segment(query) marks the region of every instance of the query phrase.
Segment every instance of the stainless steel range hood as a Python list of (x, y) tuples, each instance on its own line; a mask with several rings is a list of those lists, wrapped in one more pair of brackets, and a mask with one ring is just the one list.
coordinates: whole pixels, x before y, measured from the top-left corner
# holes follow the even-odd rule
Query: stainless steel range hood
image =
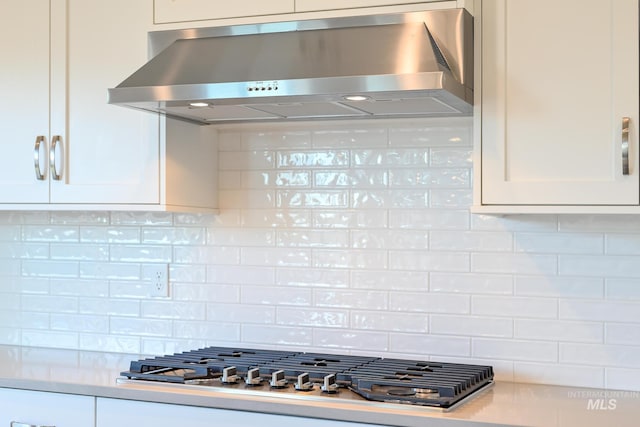
[(151, 60), (118, 86), (109, 90), (109, 103), (154, 112), (201, 124), (254, 121), (471, 115), (473, 99), (473, 18), (461, 8), (391, 15), (380, 15), (157, 32), (150, 33)]

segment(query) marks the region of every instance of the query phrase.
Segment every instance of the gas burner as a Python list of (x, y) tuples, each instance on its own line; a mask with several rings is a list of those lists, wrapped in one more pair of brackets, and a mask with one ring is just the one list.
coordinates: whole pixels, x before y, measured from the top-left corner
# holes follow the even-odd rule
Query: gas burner
[(197, 350), (131, 362), (130, 370), (121, 374), (132, 380), (139, 380), (196, 385), (206, 387), (247, 388), (284, 393), (302, 393), (306, 396), (326, 396), (330, 398), (354, 398), (355, 394), (367, 400), (437, 407), (445, 409), (450, 408), (475, 393), (491, 385), (493, 381), (493, 371), (491, 366), (474, 365), (356, 356), (215, 347), (210, 347)]

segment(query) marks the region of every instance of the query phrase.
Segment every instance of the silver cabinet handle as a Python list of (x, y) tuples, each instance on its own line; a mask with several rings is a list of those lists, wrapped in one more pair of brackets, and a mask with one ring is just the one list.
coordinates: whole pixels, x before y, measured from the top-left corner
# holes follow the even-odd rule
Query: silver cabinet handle
[(56, 167), (56, 157), (55, 155), (58, 142), (61, 142), (61, 138), (58, 134), (52, 137), (49, 153), (49, 157), (51, 173), (51, 178), (54, 180), (61, 180), (62, 176), (61, 174), (58, 174)]
[(630, 117), (623, 117), (622, 122), (622, 136), (621, 140), (622, 154), (622, 175), (629, 175), (629, 137)]
[(11, 421), (10, 426), (11, 427), (56, 427), (54, 426), (34, 425), (31, 424), (21, 423), (22, 422)]
[(45, 136), (37, 136), (34, 147), (34, 165), (35, 169), (36, 179), (41, 181), (45, 179), (45, 175), (41, 172), (40, 163), (40, 148), (41, 144), (45, 142)]

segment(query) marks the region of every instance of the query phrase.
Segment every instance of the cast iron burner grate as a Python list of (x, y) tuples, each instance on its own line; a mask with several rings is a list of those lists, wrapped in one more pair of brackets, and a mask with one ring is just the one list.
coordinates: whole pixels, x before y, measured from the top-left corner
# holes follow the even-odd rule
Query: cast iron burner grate
[(348, 389), (368, 400), (386, 402), (449, 408), (467, 397), (491, 384), (493, 380), (493, 370), (491, 366), (354, 356), (220, 347), (208, 347), (202, 349), (130, 362), (130, 370), (121, 373), (130, 379), (177, 383), (235, 386), (237, 378), (258, 379), (253, 383), (260, 387), (269, 388), (268, 381), (262, 381), (273, 374), (282, 381), (280, 389), (287, 388), (303, 375), (309, 383), (326, 382), (327, 377), (331, 377), (332, 391)]

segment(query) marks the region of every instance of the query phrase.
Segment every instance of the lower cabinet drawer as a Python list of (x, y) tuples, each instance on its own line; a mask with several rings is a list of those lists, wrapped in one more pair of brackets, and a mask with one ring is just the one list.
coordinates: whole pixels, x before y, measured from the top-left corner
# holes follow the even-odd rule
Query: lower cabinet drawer
[(97, 427), (147, 426), (160, 427), (173, 427), (177, 426), (200, 427), (226, 426), (241, 427), (271, 426), (290, 427), (376, 427), (372, 425), (347, 422), (303, 418), (297, 417), (197, 407), (123, 400), (103, 398), (97, 398)]
[(91, 396), (84, 396), (3, 388), (0, 388), (0, 427), (9, 427), (13, 421), (15, 425), (69, 427), (94, 427), (95, 413), (95, 398)]

